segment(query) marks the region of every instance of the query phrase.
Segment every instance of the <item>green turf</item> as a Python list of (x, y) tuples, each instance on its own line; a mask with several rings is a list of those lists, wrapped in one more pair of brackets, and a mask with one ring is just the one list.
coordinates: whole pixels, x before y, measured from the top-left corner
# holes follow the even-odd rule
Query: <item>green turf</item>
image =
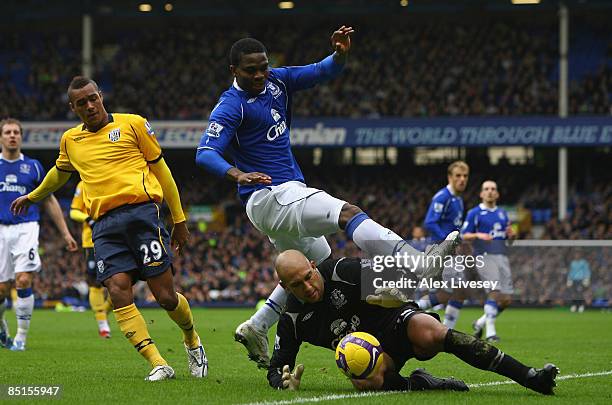
[[(193, 312), (210, 362), (209, 377), (203, 381), (189, 377), (186, 367), (186, 357), (177, 328), (161, 310), (143, 310), (151, 334), (163, 355), (176, 370), (176, 380), (148, 384), (143, 380), (150, 368), (121, 335), (115, 322), (111, 321), (113, 339), (107, 340), (99, 339), (92, 313), (59, 313), (42, 310), (35, 311), (26, 352), (18, 353), (0, 349), (0, 384), (63, 385), (62, 402), (79, 403), (192, 403), (221, 404), (287, 400), (336, 394), (345, 395), (354, 393), (351, 385), (336, 368), (332, 352), (304, 344), (298, 360), (306, 365), (300, 392), (281, 392), (273, 390), (267, 385), (265, 374), (248, 361), (242, 346), (232, 340), (232, 334), (236, 325), (251, 314), (249, 310), (197, 309)], [(498, 333), (503, 339), (499, 347), (516, 358), (530, 365), (540, 366), (547, 362), (555, 362), (563, 375), (612, 370), (612, 312), (591, 311), (579, 314), (561, 310), (537, 310), (509, 309), (498, 320)], [(341, 399), (334, 403), (405, 403), (411, 401), (449, 404), (462, 403), (494, 405), (540, 403), (612, 403), (612, 375), (572, 379), (559, 381), (556, 397), (543, 397), (514, 384), (473, 388), (469, 393), (415, 393), (386, 395), (382, 397)], [(404, 370), (405, 374), (416, 367), (425, 367), (435, 375), (459, 377), (469, 384), (505, 380), (496, 375), (471, 368), (449, 355), (442, 354), (428, 362), (409, 361)], [(480, 312), (471, 308), (462, 312), (458, 328), (468, 332), (470, 323)], [(8, 310), (5, 315), (14, 332), (15, 328), (14, 313)]]

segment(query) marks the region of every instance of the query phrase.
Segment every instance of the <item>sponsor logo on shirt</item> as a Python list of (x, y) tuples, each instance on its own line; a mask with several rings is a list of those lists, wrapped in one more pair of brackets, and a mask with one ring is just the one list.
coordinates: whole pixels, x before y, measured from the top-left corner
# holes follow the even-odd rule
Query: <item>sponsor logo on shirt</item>
[(17, 192), (21, 195), (26, 194), (26, 186), (20, 185), (11, 183), (17, 183), (18, 180), (16, 174), (7, 174), (4, 182), (0, 182), (0, 192)]
[(206, 133), (209, 137), (213, 137), (218, 138), (220, 135), (224, 127), (220, 124), (216, 122), (212, 121), (211, 123), (210, 121), (208, 128), (206, 129)]
[(271, 115), (274, 120), (277, 124), (270, 127), (267, 133), (267, 140), (271, 141), (275, 140), (285, 132), (287, 128), (286, 122), (283, 120), (281, 121), (282, 117), (278, 111), (274, 109), (271, 109)]

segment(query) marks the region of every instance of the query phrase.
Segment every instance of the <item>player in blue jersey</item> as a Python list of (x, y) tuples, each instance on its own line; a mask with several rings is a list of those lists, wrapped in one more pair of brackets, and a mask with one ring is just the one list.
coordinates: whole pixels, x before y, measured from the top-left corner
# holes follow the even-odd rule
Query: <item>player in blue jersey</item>
[[(463, 200), (461, 196), (467, 185), (469, 174), (469, 166), (464, 161), (455, 161), (449, 165), (447, 169), (448, 185), (437, 192), (432, 199), (424, 221), (424, 225), (433, 241), (441, 241), (448, 233), (461, 228), (463, 222), (464, 208)], [(454, 328), (465, 297), (465, 291), (458, 289), (446, 288), (430, 292), (418, 301), (419, 306), (423, 309), (434, 307), (440, 304), (446, 304), (444, 325), (450, 328)], [(451, 279), (459, 280), (464, 277), (463, 271), (458, 271), (448, 266), (444, 269), (443, 280), (449, 283)]]
[(484, 306), (484, 314), (472, 324), (476, 337), (482, 337), (483, 331), (486, 325), (486, 340), (494, 342), (500, 341), (496, 333), (495, 323), (497, 317), (511, 302), (511, 295), (513, 291), (513, 286), (509, 262), (506, 252), (506, 240), (516, 238), (515, 234), (511, 227), (507, 212), (503, 209), (497, 206), (499, 195), (497, 184), (493, 181), (484, 181), (481, 187), (480, 197), (482, 202), (477, 206), (469, 210), (461, 231), (463, 239), (467, 241), (473, 241), (473, 255), (483, 255), (483, 266), (476, 268), (482, 281), (498, 282), (494, 288), (487, 290), (487, 299)]
[[(40, 216), (38, 206), (33, 206), (26, 214), (15, 216), (10, 211), (11, 202), (18, 197), (27, 194), (39, 185), (45, 175), (43, 167), (37, 160), (29, 158), (21, 153), (22, 135), (22, 127), (19, 121), (14, 119), (5, 119), (0, 124), (2, 152), (0, 160), (0, 345), (7, 347), (14, 351), (24, 351), (34, 304), (34, 295), (32, 289), (33, 274), (41, 270), (41, 262), (38, 251), (39, 220)], [(76, 251), (78, 246), (68, 229), (58, 202), (52, 194), (42, 204), (51, 217), (70, 251)], [(3, 316), (13, 279), (17, 290), (17, 299), (14, 304), (17, 320), (17, 333), (11, 344), (7, 323)]]
[[(309, 88), (338, 76), (344, 67), (351, 44), (350, 35), (354, 32), (351, 27), (342, 26), (331, 35), (331, 43), (334, 53), (319, 62), (304, 66), (270, 68), (266, 48), (262, 43), (252, 38), (244, 38), (233, 44), (230, 53), (230, 69), (234, 78), (233, 84), (222, 95), (211, 113), (208, 126), (201, 140), (196, 157), (197, 165), (217, 175), (238, 183), (238, 193), (246, 208), (247, 215), (255, 227), (268, 236), (278, 250), (296, 249), (318, 264), (331, 255), (331, 250), (324, 236), (342, 230), (368, 255), (390, 255), (398, 251), (418, 255), (424, 255), (402, 241), (397, 234), (373, 221), (358, 207), (336, 198), (318, 189), (307, 187), (302, 173), (291, 151), (290, 130), (292, 116), (291, 103), (294, 92)], [(278, 285), (259, 311), (237, 328), (235, 336), (249, 350), (249, 357), (261, 367), (267, 367), (269, 361), (267, 331), (277, 321), (286, 304), (287, 292)], [(450, 241), (427, 253), (431, 255), (447, 255), (453, 250), (458, 236), (457, 232), (449, 237)], [(226, 152), (234, 159), (234, 166), (227, 162), (222, 156)], [(433, 269), (423, 269), (422, 275), (428, 276)]]

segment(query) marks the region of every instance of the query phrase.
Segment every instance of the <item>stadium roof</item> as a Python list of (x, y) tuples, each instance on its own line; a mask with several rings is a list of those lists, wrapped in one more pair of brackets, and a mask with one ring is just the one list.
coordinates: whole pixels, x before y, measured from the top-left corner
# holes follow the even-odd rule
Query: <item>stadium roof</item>
[[(2, 0), (1, 20), (20, 20), (73, 17), (87, 13), (97, 16), (131, 17), (141, 15), (162, 16), (245, 16), (270, 15), (286, 13), (301, 14), (336, 14), (399, 13), (433, 12), (448, 13), (471, 11), (504, 11), (523, 10), (527, 11), (550, 10), (558, 7), (560, 0), (542, 0), (536, 5), (514, 5), (512, 0), (383, 0), (379, 1), (363, 0), (303, 0), (283, 1), (283, 3), (292, 3), (292, 8), (280, 9), (278, 0), (132, 0), (54, 0), (51, 8), (48, 0)], [(612, 0), (567, 0), (563, 2), (571, 8), (590, 10), (605, 8), (612, 9)], [(140, 8), (141, 3), (151, 6)]]

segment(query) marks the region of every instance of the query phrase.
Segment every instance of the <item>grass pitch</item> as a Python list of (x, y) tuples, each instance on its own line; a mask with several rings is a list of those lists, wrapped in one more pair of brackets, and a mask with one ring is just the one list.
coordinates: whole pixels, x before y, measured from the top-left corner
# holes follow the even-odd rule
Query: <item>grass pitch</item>
[[(540, 367), (547, 362), (554, 362), (561, 370), (555, 397), (544, 397), (515, 384), (474, 386), (468, 393), (433, 392), (377, 394), (366, 396), (356, 393), (349, 382), (336, 368), (332, 351), (304, 344), (297, 360), (306, 366), (300, 392), (275, 391), (268, 386), (264, 371), (258, 369), (247, 359), (245, 349), (232, 338), (234, 328), (251, 314), (251, 310), (213, 309), (194, 309), (194, 317), (209, 359), (209, 377), (203, 380), (196, 380), (188, 374), (180, 332), (162, 310), (142, 310), (151, 334), (161, 352), (176, 371), (176, 380), (148, 384), (143, 381), (150, 367), (127, 342), (111, 318), (112, 340), (100, 340), (92, 313), (60, 313), (44, 310), (34, 311), (26, 352), (0, 351), (0, 385), (63, 385), (63, 391), (59, 401), (69, 403), (168, 403), (243, 404), (256, 402), (307, 403), (311, 402), (368, 404), (421, 403), (517, 404), (546, 403), (554, 404), (612, 403), (612, 374), (587, 377), (583, 374), (612, 371), (612, 312), (590, 311), (580, 314), (558, 309), (510, 309), (502, 313), (496, 327), (502, 341), (498, 346), (507, 353), (527, 364)], [(472, 384), (505, 381), (504, 377), (472, 368), (450, 355), (441, 354), (429, 362), (409, 361), (401, 374), (407, 375), (413, 368), (424, 367), (436, 376), (454, 376)], [(475, 309), (462, 310), (457, 329), (469, 332), (471, 323), (482, 311)], [(7, 311), (5, 315), (13, 332), (15, 328), (14, 311)]]

